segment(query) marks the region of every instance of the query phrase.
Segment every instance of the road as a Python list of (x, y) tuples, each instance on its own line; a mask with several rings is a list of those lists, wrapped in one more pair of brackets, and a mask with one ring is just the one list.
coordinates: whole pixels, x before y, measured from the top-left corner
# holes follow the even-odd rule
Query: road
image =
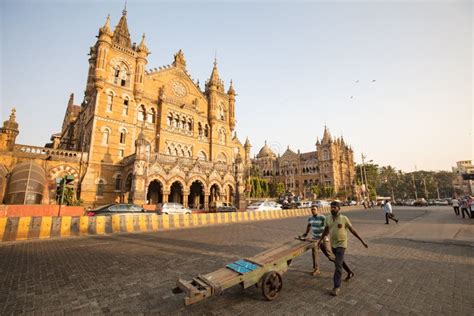
[(395, 208), (394, 212), (401, 219), (399, 224), (384, 225), (383, 212), (379, 209), (346, 212), (353, 224), (370, 246), (365, 250), (355, 237), (350, 239), (345, 259), (357, 275), (353, 281), (344, 284), (340, 296), (331, 298), (333, 265), (322, 257), (322, 276), (311, 277), (311, 254), (307, 253), (296, 259), (284, 277), (284, 286), (279, 298), (272, 302), (264, 301), (257, 287), (243, 290), (239, 287), (232, 288), (219, 297), (211, 298), (188, 307), (183, 306), (183, 296), (170, 293), (178, 277), (189, 279), (201, 273), (208, 273), (242, 257), (249, 257), (289, 240), (305, 231), (306, 217), (149, 233), (111, 235), (63, 239), (0, 243), (0, 314), (38, 313), (53, 314), (105, 314), (128, 313), (219, 315), (288, 314), (413, 314), (474, 315), (474, 221), (456, 217), (450, 208), (434, 207), (430, 208)]

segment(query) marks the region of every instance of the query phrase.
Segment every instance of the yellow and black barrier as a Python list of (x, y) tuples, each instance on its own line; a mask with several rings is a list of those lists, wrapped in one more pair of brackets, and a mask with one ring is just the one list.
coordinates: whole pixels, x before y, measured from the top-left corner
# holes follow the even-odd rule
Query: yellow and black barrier
[[(125, 233), (159, 231), (224, 224), (264, 220), (268, 220), (311, 215), (311, 210), (307, 209), (296, 209), (272, 211), (239, 212), (231, 213), (208, 213), (185, 215), (130, 214), (106, 216), (64, 216), (58, 217), (54, 216), (30, 217), (6, 217), (0, 218), (0, 241), (13, 241), (35, 239), (44, 239), (58, 237), (63, 237)], [(323, 213), (329, 213), (329, 208), (323, 207)]]

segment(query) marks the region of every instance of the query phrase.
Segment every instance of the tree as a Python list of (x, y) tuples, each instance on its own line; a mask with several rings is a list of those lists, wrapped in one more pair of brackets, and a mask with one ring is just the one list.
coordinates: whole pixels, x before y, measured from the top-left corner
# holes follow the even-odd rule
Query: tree
[(284, 183), (280, 182), (273, 182), (269, 183), (269, 195), (273, 197), (278, 197), (282, 196), (285, 191), (285, 188)]

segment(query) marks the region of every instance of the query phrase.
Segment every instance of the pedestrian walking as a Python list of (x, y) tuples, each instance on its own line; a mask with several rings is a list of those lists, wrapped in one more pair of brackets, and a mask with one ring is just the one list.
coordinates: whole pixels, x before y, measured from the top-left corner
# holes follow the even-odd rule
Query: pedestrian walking
[[(321, 237), (324, 230), (325, 229), (326, 217), (318, 212), (318, 208), (314, 206), (311, 208), (312, 216), (308, 220), (308, 224), (305, 233), (300, 236), (306, 238), (309, 232), (311, 231), (311, 235), (313, 240), (318, 241), (312, 249), (313, 269), (311, 273), (314, 277), (320, 275), (320, 254), (319, 249), (331, 262), (335, 262), (335, 255), (333, 254), (329, 240), (326, 236), (322, 241)], [(343, 261), (343, 268), (349, 275), (354, 274)]]
[(462, 198), (460, 208), (461, 206), (461, 213), (464, 220), (465, 217), (465, 213), (467, 216), (467, 218), (470, 218), (470, 214), (469, 209), (470, 209), (469, 200), (467, 197), (463, 197), (465, 198)]
[(384, 202), (383, 207), (385, 214), (385, 220), (386, 220), (385, 224), (389, 224), (389, 219), (393, 220), (394, 221), (398, 224), (398, 219), (396, 219), (393, 213), (391, 204), (389, 200), (385, 200), (385, 204)]
[[(335, 257), (335, 270), (333, 278), (334, 287), (330, 295), (336, 296), (339, 294), (341, 286), (342, 269), (344, 265), (348, 267), (344, 259), (345, 251), (347, 248), (347, 239), (348, 241), (347, 231), (350, 231), (355, 237), (359, 239), (365, 248), (369, 247), (362, 239), (355, 230), (347, 217), (339, 214), (340, 210), (340, 206), (339, 203), (335, 201), (331, 203), (331, 215), (326, 218), (325, 228), (318, 243), (318, 247), (329, 233), (332, 250)], [(353, 278), (355, 274), (349, 269), (350, 272), (345, 279), (346, 282)]]
[(456, 216), (460, 215), (460, 213), (459, 209), (460, 203), (458, 199), (457, 198), (453, 198), (452, 201), (452, 205)]

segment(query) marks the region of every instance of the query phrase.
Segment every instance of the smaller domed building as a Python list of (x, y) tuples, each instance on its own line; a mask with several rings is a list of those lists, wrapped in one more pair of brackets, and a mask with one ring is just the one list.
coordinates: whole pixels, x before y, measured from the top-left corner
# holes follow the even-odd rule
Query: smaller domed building
[(282, 156), (276, 155), (268, 145), (266, 141), (264, 145), (252, 161), (252, 166), (258, 173), (262, 177), (272, 182), (279, 182), (284, 183), (286, 190), (305, 198), (312, 198), (311, 187), (318, 185), (326, 188), (331, 187), (335, 193), (342, 193), (346, 196), (354, 195), (356, 183), (355, 182), (356, 173), (352, 148), (344, 142), (343, 137), (333, 139), (327, 127), (325, 127), (323, 137), (321, 141), (318, 139), (315, 145), (316, 151), (301, 153), (298, 149), (297, 153), (288, 147)]

